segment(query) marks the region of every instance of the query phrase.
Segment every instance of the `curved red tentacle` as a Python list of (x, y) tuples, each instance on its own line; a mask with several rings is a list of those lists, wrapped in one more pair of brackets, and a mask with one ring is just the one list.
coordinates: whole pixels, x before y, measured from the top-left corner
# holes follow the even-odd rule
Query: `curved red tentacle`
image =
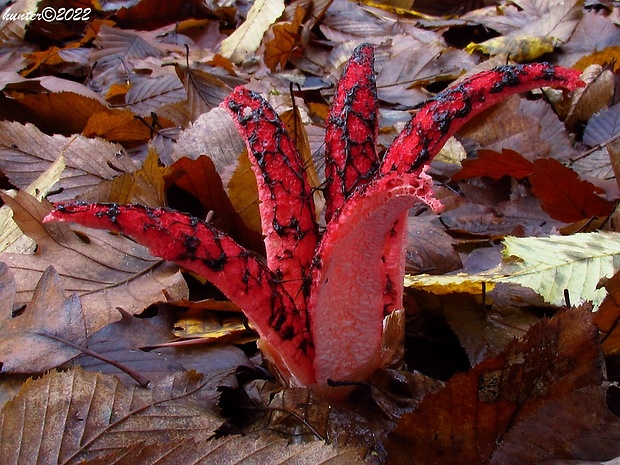
[(301, 157), (277, 114), (269, 104), (258, 94), (238, 86), (228, 98), (221, 104), (233, 118), (238, 129), (246, 142), (253, 170), (257, 179), (262, 226), (266, 246), (267, 264), (274, 274), (280, 279), (288, 293), (294, 298), (298, 310), (305, 310), (309, 287), (310, 266), (318, 240), (318, 232), (311, 186), (308, 181)]
[(361, 44), (354, 51), (346, 65), (336, 90), (326, 125), (325, 148), (325, 160), (326, 180), (324, 192), (326, 200), (325, 218), (327, 222), (344, 203), (357, 187), (369, 182), (379, 168), (380, 162), (376, 148), (376, 142), (378, 134), (378, 104), (374, 68), (374, 47), (369, 44)]
[(69, 203), (58, 206), (43, 220), (73, 222), (89, 227), (120, 232), (132, 238), (149, 249), (152, 254), (175, 263), (209, 280), (242, 309), (255, 329), (282, 357), (277, 363), (286, 363), (280, 370), (291, 375), (293, 384), (308, 385), (314, 383), (314, 373), (312, 365), (314, 351), (307, 312), (297, 310), (292, 299), (265, 264), (255, 254), (240, 246), (228, 235), (210, 224), (180, 212), (161, 208), (155, 209), (134, 205)]
[(547, 63), (535, 63), (531, 64), (501, 66), (477, 74), (439, 93), (424, 104), (393, 142), (386, 153), (381, 168), (381, 174), (393, 171), (405, 173), (417, 172), (433, 158), (454, 133), (477, 114), (513, 94), (541, 87), (557, 87), (572, 90), (585, 84), (579, 78), (580, 71), (552, 65)]

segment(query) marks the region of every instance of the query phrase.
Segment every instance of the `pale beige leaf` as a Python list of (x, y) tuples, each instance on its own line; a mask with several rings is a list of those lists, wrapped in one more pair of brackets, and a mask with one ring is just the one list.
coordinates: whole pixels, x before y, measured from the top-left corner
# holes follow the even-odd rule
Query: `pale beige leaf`
[(133, 446), (153, 444), (176, 444), (185, 439), (204, 440), (210, 438), (223, 421), (204, 406), (204, 398), (216, 394), (204, 379), (194, 372), (171, 375), (146, 389), (137, 386), (125, 388), (117, 377), (88, 372), (77, 368), (64, 372), (51, 372), (39, 379), (26, 382), (18, 395), (6, 404), (0, 415), (0, 461), (3, 465), (32, 464), (77, 464), (89, 459)]
[(184, 157), (196, 159), (202, 155), (206, 155), (212, 160), (221, 176), (225, 187), (232, 175), (239, 156), (245, 149), (245, 144), (228, 113), (223, 108), (215, 108), (207, 113), (203, 114), (187, 129), (181, 132), (173, 148), (172, 160), (176, 161)]
[(284, 0), (256, 0), (250, 10), (244, 23), (239, 27), (226, 39), (221, 43), (220, 54), (236, 63), (252, 59), (253, 55), (259, 47), (265, 33), (268, 29), (284, 11)]
[(421, 289), (440, 295), (455, 292), (461, 292), (477, 295), (481, 295), (482, 283), (486, 283), (487, 290), (491, 290), (493, 285), (499, 283), (517, 284), (532, 289), (550, 304), (560, 306), (565, 304), (565, 289), (569, 292), (571, 303), (575, 305), (585, 301), (591, 301), (596, 308), (605, 296), (605, 290), (596, 288), (602, 277), (610, 277), (620, 269), (620, 233), (602, 232), (599, 233), (582, 233), (569, 236), (533, 237), (519, 238), (508, 236), (504, 239), (505, 248), (503, 252), (505, 260), (502, 266), (482, 273), (471, 275), (464, 274), (437, 276), (422, 275), (405, 277), (405, 286)]
[[(12, 41), (23, 40), (26, 31), (25, 30), (30, 21), (25, 15), (20, 16), (20, 13), (31, 12), (36, 11), (38, 0), (18, 0), (11, 4), (2, 11), (2, 15), (0, 15), (0, 43), (5, 44)], [(5, 6), (9, 3), (3, 3)]]
[(131, 79), (131, 85), (125, 97), (126, 102), (133, 112), (139, 115), (146, 116), (157, 110), (164, 105), (184, 101), (187, 95), (182, 83), (174, 73), (168, 75), (153, 77), (138, 76)]
[[(2, 295), (7, 299), (3, 301), (0, 323), (2, 328), (0, 335), (0, 364), (3, 373), (41, 373), (56, 367), (80, 354), (80, 351), (45, 335), (48, 334), (65, 339), (79, 345), (86, 345), (86, 326), (79, 299), (75, 294), (65, 297), (60, 278), (51, 265), (43, 274), (37, 284), (31, 301), (21, 315), (12, 318), (12, 304), (15, 296)], [(3, 294), (16, 293), (15, 284), (12, 280), (12, 274), (7, 265), (0, 262), (0, 290), (7, 289)]]
[(20, 192), (13, 198), (3, 193), (2, 198), (13, 210), (15, 220), (22, 230), (38, 244), (36, 255), (0, 253), (0, 260), (8, 264), (14, 272), (17, 285), (16, 304), (26, 304), (31, 300), (36, 284), (44, 270), (50, 265), (54, 266), (62, 278), (62, 284), (67, 291), (77, 293), (80, 297), (89, 334), (121, 317), (115, 307), (121, 307), (133, 315), (155, 302), (187, 298), (187, 285), (176, 266), (151, 256), (145, 248), (122, 236), (102, 231), (70, 226), (64, 223), (40, 223), (52, 208), (48, 203), (40, 203), (24, 192)]
[(62, 192), (52, 198), (56, 200), (71, 199), (97, 184), (103, 179), (110, 179), (120, 173), (135, 171), (136, 167), (132, 160), (125, 155), (121, 146), (99, 139), (90, 139), (79, 135), (68, 137), (58, 135), (50, 136), (43, 133), (31, 124), (22, 125), (16, 122), (0, 121), (0, 168), (7, 176), (13, 185), (26, 190), (41, 173), (47, 170), (60, 155), (64, 156), (66, 167), (56, 188), (63, 188)]
[(516, 3), (523, 3), (522, 7), (527, 4), (531, 5), (531, 12), (525, 6), (522, 14), (527, 15), (529, 20), (527, 25), (522, 28), (515, 29), (510, 35), (520, 36), (533, 36), (543, 38), (553, 38), (558, 41), (558, 45), (568, 41), (583, 14), (583, 0), (575, 0), (556, 2), (538, 2), (534, 0), (528, 0)]
[(394, 42), (389, 59), (382, 64), (377, 63), (377, 86), (379, 98), (384, 101), (406, 106), (415, 106), (428, 98), (429, 94), (419, 87), (431, 83), (456, 77), (475, 65), (474, 59), (466, 53), (449, 49), (442, 38), (438, 35), (417, 39), (404, 35), (400, 35), (393, 38)]

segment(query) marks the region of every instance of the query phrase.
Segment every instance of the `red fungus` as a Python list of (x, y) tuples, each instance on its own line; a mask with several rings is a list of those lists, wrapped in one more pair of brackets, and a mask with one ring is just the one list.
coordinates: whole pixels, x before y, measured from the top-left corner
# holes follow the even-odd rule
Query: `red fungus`
[(84, 225), (122, 232), (148, 247), (153, 254), (176, 263), (209, 279), (232, 301), (239, 305), (264, 341), (262, 348), (289, 385), (324, 385), (332, 380), (360, 380), (384, 363), (381, 344), (383, 315), (402, 307), (406, 221), (408, 209), (420, 200), (437, 209), (440, 205), (431, 192), (432, 181), (424, 169), (448, 138), (473, 116), (510, 95), (543, 86), (573, 89), (582, 85), (577, 71), (546, 64), (504, 66), (480, 73), (440, 93), (425, 103), (389, 148), (381, 162), (375, 148), (378, 125), (378, 109), (373, 71), (373, 47), (365, 44), (355, 49), (337, 89), (326, 130), (327, 228), (319, 238), (311, 192), (300, 157), (276, 113), (259, 95), (239, 87), (221, 104), (230, 113), (246, 142), (259, 187), (260, 209), (267, 254), (266, 264), (208, 223), (171, 210), (109, 204), (89, 204), (71, 203), (57, 206), (45, 220), (73, 221)]

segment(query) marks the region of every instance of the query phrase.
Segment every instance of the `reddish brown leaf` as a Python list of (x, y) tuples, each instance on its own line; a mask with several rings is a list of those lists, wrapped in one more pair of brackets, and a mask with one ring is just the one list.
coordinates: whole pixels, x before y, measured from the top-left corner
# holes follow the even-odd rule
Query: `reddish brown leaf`
[(506, 435), (488, 463), (492, 465), (519, 465), (530, 463), (576, 464), (617, 463), (620, 452), (620, 423), (615, 415), (607, 408), (605, 388), (592, 386), (577, 390), (563, 398), (549, 401), (531, 416), (518, 424)]
[(273, 72), (284, 69), (285, 65), (294, 53), (300, 39), (300, 27), (307, 10), (303, 5), (297, 4), (293, 18), (291, 21), (277, 23), (272, 27), (273, 39), (265, 42), (265, 55), (264, 57), (265, 63), (269, 68)]
[(455, 375), (442, 390), (425, 398), (417, 410), (402, 417), (389, 443), (394, 463), (477, 464), (486, 462), (506, 433), (548, 402), (561, 399), (584, 387), (601, 385), (602, 377), (602, 359), (597, 341), (597, 329), (592, 325), (590, 309), (574, 309), (562, 313), (550, 320), (545, 320), (533, 326), (523, 338), (510, 344), (498, 357), (485, 361), (467, 373)]
[(602, 348), (606, 355), (611, 355), (620, 351), (620, 273), (616, 273), (612, 278), (604, 278), (599, 282), (599, 287), (605, 287), (608, 293), (596, 312), (593, 317), (593, 321), (597, 326), (601, 332)]
[(522, 179), (530, 175), (533, 170), (533, 164), (518, 153), (512, 150), (505, 149), (500, 153), (488, 150), (479, 150), (477, 159), (467, 159), (462, 162), (462, 169), (453, 176), (451, 180), (456, 181), (475, 177), (486, 176), (496, 179), (500, 179), (504, 176), (510, 176), (516, 179)]
[(534, 162), (534, 170), (530, 177), (533, 193), (542, 201), (542, 207), (552, 218), (566, 222), (574, 222), (598, 216), (605, 216), (612, 212), (614, 204), (599, 195), (603, 193), (602, 189), (585, 180), (580, 180), (576, 172), (553, 159), (539, 159)]
[(183, 158), (175, 162), (171, 167), (173, 171), (170, 177), (172, 185), (176, 186), (200, 201), (201, 210), (189, 212), (204, 219), (211, 210), (213, 214), (211, 221), (214, 225), (233, 236), (238, 243), (251, 250), (264, 253), (264, 246), (261, 235), (247, 228), (240, 215), (234, 209), (223, 187), (221, 179), (210, 157), (202, 156), (195, 160)]

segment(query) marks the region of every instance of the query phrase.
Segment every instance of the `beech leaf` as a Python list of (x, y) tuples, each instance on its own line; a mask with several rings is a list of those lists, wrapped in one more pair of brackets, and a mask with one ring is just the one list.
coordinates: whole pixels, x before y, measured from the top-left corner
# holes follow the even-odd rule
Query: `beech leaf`
[[(5, 252), (26, 253), (30, 253), (34, 252), (36, 245), (33, 240), (24, 235), (17, 225), (13, 220), (13, 212), (8, 206), (4, 205), (0, 209), (0, 251)], [(31, 184), (24, 190), (29, 194), (38, 198), (45, 197), (59, 180), (61, 175), (65, 168), (65, 163), (64, 158), (61, 154), (54, 163)]]
[(149, 444), (178, 442), (184, 439), (208, 439), (223, 422), (203, 405), (202, 398), (216, 393), (209, 391), (208, 381), (193, 372), (175, 374), (146, 389), (137, 386), (125, 388), (117, 377), (87, 372), (78, 367), (65, 372), (51, 372), (39, 379), (27, 381), (17, 396), (7, 403), (0, 414), (0, 462), (4, 465), (23, 463), (39, 463), (38, 458), (45, 457), (46, 463), (78, 464), (101, 455), (123, 450), (128, 447)]
[(533, 167), (531, 162), (515, 151), (508, 149), (503, 149), (501, 153), (488, 150), (478, 150), (478, 158), (463, 160), (461, 170), (451, 177), (453, 181), (482, 176), (488, 176), (494, 179), (499, 179), (504, 176), (510, 176), (516, 179), (522, 179), (531, 174)]
[(236, 29), (229, 37), (222, 41), (221, 45), (220, 52), (224, 57), (229, 58), (236, 63), (240, 63), (251, 58), (253, 54), (258, 48), (266, 31), (278, 18), (282, 13), (284, 9), (284, 0), (257, 0), (252, 5), (243, 24)]
[(0, 121), (0, 169), (6, 174), (13, 185), (25, 189), (55, 162), (59, 155), (63, 155), (66, 167), (60, 177), (60, 181), (55, 187), (64, 190), (53, 198), (59, 200), (71, 199), (97, 184), (104, 179), (110, 179), (122, 172), (135, 172), (136, 166), (128, 156), (124, 155), (121, 146), (99, 139), (89, 139), (80, 135), (69, 137), (58, 135), (50, 136), (43, 133), (32, 124), (23, 125), (16, 122)]
[(130, 87), (125, 97), (127, 103), (135, 114), (146, 116), (164, 105), (183, 101), (187, 95), (183, 85), (175, 74), (169, 74), (167, 75), (150, 78), (140, 76), (132, 79)]
[(583, 139), (583, 143), (592, 147), (603, 144), (620, 135), (620, 103), (609, 108), (602, 110), (594, 115), (589, 121), (584, 131)]
[(610, 214), (615, 204), (600, 196), (604, 191), (588, 181), (581, 180), (576, 172), (554, 159), (536, 159), (533, 165), (533, 171), (529, 178), (532, 185), (532, 192), (542, 201), (542, 207), (552, 218), (566, 222), (574, 222), (595, 217), (604, 217)]
[(476, 274), (463, 273), (439, 276), (422, 275), (405, 277), (405, 286), (428, 291), (439, 295), (454, 292), (462, 292), (480, 296), (483, 283), (487, 285), (487, 290), (491, 290), (498, 283), (518, 284), (534, 290), (547, 302), (556, 306), (566, 305), (564, 291), (568, 290), (573, 305), (590, 300), (597, 308), (605, 296), (605, 290), (597, 288), (601, 278), (610, 277), (620, 269), (620, 233), (599, 232), (597, 233), (581, 233), (568, 236), (533, 237), (519, 238), (508, 236), (504, 239), (504, 263), (499, 267)]
[(605, 296), (604, 290), (596, 288), (599, 280), (606, 276), (611, 277), (620, 267), (620, 233), (598, 233), (582, 233), (569, 236), (533, 237), (524, 238), (506, 237), (504, 241), (505, 249), (503, 253), (504, 257), (515, 260), (510, 275), (500, 279), (500, 282), (516, 283), (534, 290), (548, 302), (554, 305), (560, 306), (565, 304), (564, 289), (568, 290), (573, 304), (590, 300), (597, 307)]
[(254, 435), (244, 436), (229, 436), (206, 441), (186, 440), (172, 446), (168, 444), (155, 444), (127, 449), (128, 453), (117, 459), (111, 454), (89, 462), (89, 465), (107, 465), (111, 463), (115, 465), (156, 465), (190, 463), (194, 465), (229, 464), (253, 464), (266, 463), (284, 465), (351, 465), (367, 463), (360, 457), (361, 451), (352, 447), (337, 447), (318, 441), (294, 444), (289, 444), (286, 440), (276, 436)]
[(187, 286), (176, 266), (152, 257), (144, 248), (123, 237), (105, 232), (59, 224), (42, 224), (42, 219), (52, 210), (48, 203), (40, 203), (24, 192), (19, 192), (15, 198), (3, 194), (2, 199), (13, 209), (15, 221), (24, 233), (36, 241), (38, 248), (37, 255), (0, 253), (0, 260), (6, 263), (13, 269), (17, 285), (16, 304), (28, 303), (33, 295), (35, 284), (45, 269), (53, 264), (61, 277), (63, 285), (68, 291), (77, 293), (81, 298), (83, 310), (89, 334), (118, 319), (119, 315), (116, 307), (120, 306), (133, 315), (154, 302), (187, 297)]
[[(177, 66), (176, 69), (177, 74), (182, 81), (187, 93), (186, 107), (191, 121), (195, 121), (200, 115), (218, 106), (232, 91), (232, 87), (224, 81), (221, 77), (203, 70)], [(236, 79), (232, 82), (239, 84), (242, 80)]]
[(121, 203), (136, 203), (147, 206), (161, 206), (166, 204), (165, 187), (165, 177), (174, 171), (170, 168), (160, 166), (156, 150), (151, 146), (141, 168), (131, 173), (125, 173), (117, 176), (110, 180), (101, 181), (97, 186), (77, 198), (83, 201), (101, 201)]

